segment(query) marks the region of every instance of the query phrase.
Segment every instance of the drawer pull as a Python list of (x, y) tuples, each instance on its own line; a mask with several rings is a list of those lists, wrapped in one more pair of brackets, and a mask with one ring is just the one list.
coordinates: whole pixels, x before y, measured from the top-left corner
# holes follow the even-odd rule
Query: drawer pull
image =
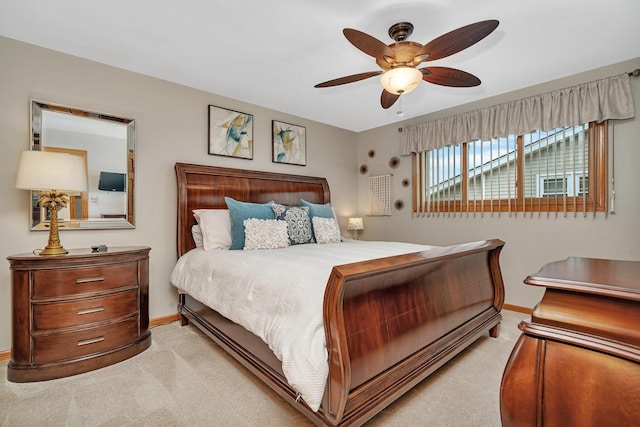
[(77, 347), (82, 347), (80, 346), (88, 345), (104, 341), (104, 337), (98, 337), (94, 338), (83, 340), (77, 342)]
[(77, 311), (77, 315), (82, 315), (95, 313), (104, 311), (105, 310), (103, 306), (98, 307), (90, 308), (79, 310)]
[(96, 277), (92, 277), (76, 279), (76, 283), (78, 284), (89, 283), (93, 282), (104, 281), (104, 277), (98, 276)]

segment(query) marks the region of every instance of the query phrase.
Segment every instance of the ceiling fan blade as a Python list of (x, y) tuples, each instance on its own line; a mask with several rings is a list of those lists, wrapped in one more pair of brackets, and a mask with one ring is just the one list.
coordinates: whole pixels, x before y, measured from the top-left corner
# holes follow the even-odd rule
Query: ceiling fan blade
[(464, 71), (452, 68), (444, 67), (426, 67), (419, 69), (423, 74), (423, 80), (427, 82), (443, 86), (458, 87), (471, 87), (480, 85), (481, 83), (480, 79), (473, 75)]
[(345, 28), (343, 31), (344, 36), (357, 48), (363, 52), (375, 58), (387, 61), (395, 59), (395, 54), (392, 49), (381, 41), (369, 35), (357, 30), (349, 28)]
[(366, 72), (347, 76), (331, 80), (321, 83), (315, 85), (314, 88), (319, 88), (330, 87), (350, 83), (366, 79), (375, 76), (379, 75), (383, 73), (383, 71), (373, 71), (371, 72)]
[(397, 100), (400, 96), (401, 95), (393, 94), (383, 89), (381, 96), (381, 104), (382, 108), (387, 109), (393, 105)]
[(415, 54), (416, 58), (420, 58), (420, 61), (430, 61), (443, 58), (449, 56), (467, 48), (478, 42), (487, 36), (496, 29), (499, 24), (499, 20), (487, 20), (468, 25), (449, 32), (437, 38), (426, 44)]

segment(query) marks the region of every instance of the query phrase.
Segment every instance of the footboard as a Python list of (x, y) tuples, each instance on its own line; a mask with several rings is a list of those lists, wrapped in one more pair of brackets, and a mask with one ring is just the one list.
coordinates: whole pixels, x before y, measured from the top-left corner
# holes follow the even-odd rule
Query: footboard
[(439, 248), (423, 252), (334, 267), (325, 292), (324, 320), (329, 360), (329, 376), (322, 406), (325, 418), (333, 425), (362, 424), (367, 420), (445, 363), (487, 331), (493, 336), (497, 336), (504, 299), (504, 289), (498, 256), (505, 242), (493, 240)]

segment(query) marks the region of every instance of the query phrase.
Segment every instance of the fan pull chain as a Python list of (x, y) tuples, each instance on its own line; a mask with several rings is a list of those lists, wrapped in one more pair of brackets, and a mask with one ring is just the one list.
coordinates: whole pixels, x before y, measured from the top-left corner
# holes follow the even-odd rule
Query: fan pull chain
[(401, 117), (404, 115), (404, 111), (402, 109), (402, 93), (400, 93), (400, 95), (398, 99), (398, 108), (397, 113), (396, 111), (397, 116)]

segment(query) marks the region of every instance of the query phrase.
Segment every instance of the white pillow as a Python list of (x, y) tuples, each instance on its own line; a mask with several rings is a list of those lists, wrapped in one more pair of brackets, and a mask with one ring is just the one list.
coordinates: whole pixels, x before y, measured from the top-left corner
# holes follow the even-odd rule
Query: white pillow
[(244, 250), (269, 249), (284, 248), (289, 246), (289, 239), (287, 222), (282, 220), (260, 219), (252, 218), (243, 220), (245, 235)]
[(231, 223), (228, 209), (200, 209), (192, 211), (200, 227), (203, 237), (203, 246), (205, 250), (225, 249), (229, 249), (232, 241), (231, 236)]
[(339, 226), (335, 218), (331, 218), (313, 217), (312, 219), (314, 232), (316, 241), (318, 244), (331, 243), (341, 242), (341, 236)]
[(192, 237), (197, 248), (202, 247), (203, 247), (203, 236), (202, 231), (199, 225), (200, 224), (194, 224), (192, 227), (191, 231), (192, 233)]

